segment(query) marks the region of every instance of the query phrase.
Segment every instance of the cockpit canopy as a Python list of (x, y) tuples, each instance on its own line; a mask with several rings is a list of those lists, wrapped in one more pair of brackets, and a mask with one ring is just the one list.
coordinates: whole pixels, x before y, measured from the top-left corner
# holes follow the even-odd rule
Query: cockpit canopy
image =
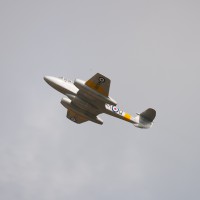
[(68, 79), (66, 79), (63, 77), (57, 77), (60, 79), (64, 80), (66, 82), (73, 83), (73, 81)]

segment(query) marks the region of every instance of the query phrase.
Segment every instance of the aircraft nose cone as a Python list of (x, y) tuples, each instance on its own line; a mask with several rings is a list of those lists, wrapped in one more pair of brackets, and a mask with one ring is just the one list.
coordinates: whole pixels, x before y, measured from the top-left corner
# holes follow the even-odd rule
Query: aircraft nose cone
[(50, 76), (44, 76), (44, 80), (48, 83), (52, 82), (52, 77)]

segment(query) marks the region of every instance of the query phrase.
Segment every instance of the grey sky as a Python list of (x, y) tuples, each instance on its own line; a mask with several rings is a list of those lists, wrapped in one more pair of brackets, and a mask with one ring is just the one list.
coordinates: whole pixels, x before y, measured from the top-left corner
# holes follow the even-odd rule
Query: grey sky
[[(8, 1), (0, 0), (0, 57), (1, 77), (0, 84), (1, 96), (0, 169), (0, 199), (9, 200), (52, 200), (56, 199), (85, 200), (103, 199), (128, 200), (137, 199), (146, 200), (191, 199), (195, 200), (200, 199), (199, 173), (200, 165), (199, 103), (200, 99), (199, 89), (200, 85), (199, 73), (200, 63), (200, 1), (194, 1), (83, 1)], [(117, 100), (119, 107), (130, 113), (140, 112), (149, 107), (154, 107), (157, 111), (156, 124), (149, 130), (136, 129), (133, 125), (105, 115), (100, 115), (104, 122), (103, 126), (89, 122), (78, 126), (65, 118), (66, 110), (59, 102), (63, 96), (48, 86), (43, 79), (44, 75), (64, 76), (70, 79), (79, 78), (86, 80), (93, 76), (97, 71), (112, 79), (110, 95)]]

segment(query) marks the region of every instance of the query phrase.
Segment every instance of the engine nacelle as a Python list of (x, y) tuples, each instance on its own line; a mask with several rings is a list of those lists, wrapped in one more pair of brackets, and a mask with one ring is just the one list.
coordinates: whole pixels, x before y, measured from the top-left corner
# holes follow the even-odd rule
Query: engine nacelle
[(65, 108), (70, 109), (72, 107), (71, 102), (72, 101), (68, 98), (62, 98), (61, 101), (61, 103)]
[(65, 97), (61, 99), (61, 104), (66, 108), (73, 111), (87, 119), (98, 124), (103, 124), (103, 122), (99, 117), (91, 115), (90, 113), (86, 113), (83, 109), (80, 108), (75, 105), (73, 105), (71, 100), (69, 98)]
[(91, 88), (86, 85), (85, 86), (85, 81), (79, 80), (81, 79), (77, 79), (74, 81), (74, 85), (79, 89), (83, 91), (90, 96), (91, 96), (95, 99), (97, 99), (105, 103), (112, 105), (115, 105), (113, 106), (117, 105), (117, 102), (113, 99), (111, 97), (107, 97), (103, 95)]

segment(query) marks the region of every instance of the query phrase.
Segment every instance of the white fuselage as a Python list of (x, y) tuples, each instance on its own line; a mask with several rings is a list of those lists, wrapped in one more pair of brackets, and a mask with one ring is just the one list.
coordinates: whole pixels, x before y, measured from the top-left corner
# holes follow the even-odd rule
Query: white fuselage
[(64, 78), (60, 78), (49, 76), (45, 76), (44, 79), (49, 85), (58, 91), (64, 94), (64, 95), (69, 94), (71, 94), (76, 95), (79, 89), (74, 85), (72, 81), (66, 80)]

